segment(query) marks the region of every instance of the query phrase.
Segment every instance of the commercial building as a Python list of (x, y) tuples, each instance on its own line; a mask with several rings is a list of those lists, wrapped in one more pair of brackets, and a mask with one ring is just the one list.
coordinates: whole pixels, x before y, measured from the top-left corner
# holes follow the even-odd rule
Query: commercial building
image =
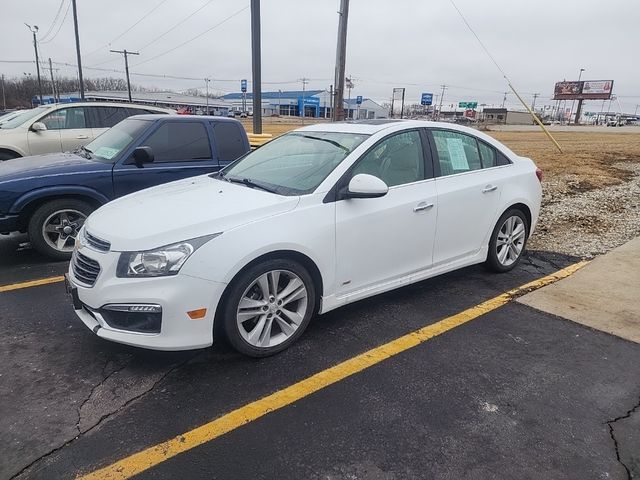
[(533, 123), (533, 120), (531, 116), (528, 112), (516, 111), (510, 111), (505, 108), (484, 108), (480, 115), (480, 121), (484, 123), (491, 124), (520, 125), (529, 125)]
[[(264, 116), (300, 116), (304, 110), (305, 117), (316, 118), (331, 118), (332, 101), (330, 92), (325, 90), (291, 91), (278, 91), (262, 92), (262, 112)], [(385, 118), (388, 113), (386, 109), (369, 98), (363, 98), (361, 104), (357, 105), (357, 98), (344, 99), (345, 118), (362, 119)], [(236, 92), (225, 95), (220, 99), (231, 106), (231, 110), (253, 112), (253, 94)]]

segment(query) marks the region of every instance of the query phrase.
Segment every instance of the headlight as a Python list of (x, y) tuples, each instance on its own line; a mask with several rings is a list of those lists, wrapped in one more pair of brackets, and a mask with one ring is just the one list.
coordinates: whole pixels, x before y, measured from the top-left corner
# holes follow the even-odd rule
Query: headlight
[(215, 234), (184, 241), (158, 248), (153, 250), (136, 252), (123, 252), (120, 257), (117, 268), (117, 277), (122, 278), (128, 277), (132, 278), (141, 277), (155, 277), (176, 275), (192, 253), (205, 243), (221, 234), (222, 232)]

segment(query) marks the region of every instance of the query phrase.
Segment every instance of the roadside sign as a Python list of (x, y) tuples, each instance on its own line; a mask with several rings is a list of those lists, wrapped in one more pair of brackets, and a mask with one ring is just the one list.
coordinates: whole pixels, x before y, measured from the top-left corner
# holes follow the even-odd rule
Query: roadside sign
[(431, 93), (422, 93), (421, 96), (421, 104), (426, 106), (431, 105), (432, 105), (433, 98), (433, 94)]
[(357, 105), (361, 105), (363, 101), (363, 97), (361, 96), (357, 96), (356, 99), (356, 103)]
[(461, 108), (469, 109), (473, 109), (477, 108), (478, 104), (477, 102), (459, 102), (458, 107)]
[(246, 79), (242, 79), (241, 82), (241, 92), (245, 93), (246, 91), (247, 93), (247, 81)]

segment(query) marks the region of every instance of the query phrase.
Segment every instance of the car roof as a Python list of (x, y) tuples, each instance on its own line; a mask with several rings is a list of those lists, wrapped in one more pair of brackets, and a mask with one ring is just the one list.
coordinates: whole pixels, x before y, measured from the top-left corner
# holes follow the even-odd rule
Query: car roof
[(299, 128), (295, 131), (314, 131), (367, 134), (371, 135), (387, 129), (401, 130), (415, 128), (439, 128), (462, 131), (472, 133), (477, 135), (477, 130), (452, 123), (418, 120), (390, 119), (378, 119), (376, 120), (363, 120), (349, 121), (330, 123), (320, 123)]
[(142, 114), (138, 115), (134, 115), (127, 118), (139, 119), (143, 120), (166, 121), (175, 121), (179, 119), (190, 120), (214, 120), (218, 122), (230, 122), (240, 124), (240, 122), (232, 118), (220, 116), (194, 115), (175, 115), (169, 116), (153, 114)]
[(145, 109), (150, 109), (154, 110), (170, 112), (174, 112), (175, 110), (169, 108), (152, 105), (148, 105), (124, 102), (110, 102), (88, 101), (84, 102), (74, 102), (45, 104), (38, 107), (42, 108), (63, 107), (86, 106), (107, 106), (130, 107)]

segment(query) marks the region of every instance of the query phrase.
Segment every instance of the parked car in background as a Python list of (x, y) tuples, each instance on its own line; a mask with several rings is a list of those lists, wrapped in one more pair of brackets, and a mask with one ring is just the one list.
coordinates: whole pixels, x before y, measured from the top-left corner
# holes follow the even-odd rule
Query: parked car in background
[(77, 315), (96, 335), (109, 340), (152, 349), (176, 350), (206, 347), (223, 334), (239, 352), (256, 357), (278, 353), (299, 338), (315, 313), (323, 313), (358, 300), (469, 265), (485, 262), (494, 271), (505, 272), (517, 265), (538, 219), (542, 193), (541, 174), (531, 159), (520, 157), (490, 136), (460, 125), (419, 121), (373, 120), (308, 126), (280, 136), (217, 173), (159, 186), (111, 202), (90, 215), (80, 232), (67, 277)]
[[(61, 153), (13, 159), (0, 163), (0, 233), (27, 231), (33, 247), (42, 253), (56, 259), (70, 258), (76, 236), (86, 217), (99, 206), (115, 198), (152, 186), (200, 174), (214, 172), (249, 151), (250, 145), (244, 129), (238, 121), (220, 117), (163, 115), (141, 115), (125, 119), (87, 145), (72, 153)], [(187, 208), (210, 208), (209, 203), (198, 206), (187, 206)]]
[(71, 151), (90, 142), (111, 127), (130, 116), (144, 114), (171, 114), (175, 111), (168, 109), (142, 105), (99, 102), (84, 102), (46, 105), (32, 109), (22, 111), (16, 116), (0, 124), (0, 161), (25, 156), (67, 151)]

